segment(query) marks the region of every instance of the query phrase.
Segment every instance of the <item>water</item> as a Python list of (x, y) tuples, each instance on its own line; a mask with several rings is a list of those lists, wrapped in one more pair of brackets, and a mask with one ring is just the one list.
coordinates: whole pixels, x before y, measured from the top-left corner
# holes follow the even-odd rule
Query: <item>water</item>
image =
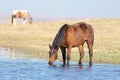
[[(77, 64), (77, 62), (72, 62), (70, 63), (70, 67), (65, 67), (65, 68), (61, 66), (62, 62), (57, 61), (54, 63), (58, 66), (55, 67), (52, 67), (48, 65), (48, 61), (47, 60), (31, 59), (11, 59), (11, 57), (9, 57), (5, 54), (9, 54), (7, 53), (11, 51), (8, 49), (0, 49), (0, 55), (2, 55), (2, 57), (0, 57), (0, 80), (120, 80), (120, 65), (104, 64), (95, 64), (95, 62), (91, 68), (90, 66), (89, 68), (88, 63), (84, 63), (82, 67), (81, 68), (75, 64)], [(1, 54), (4, 53), (4, 56)]]

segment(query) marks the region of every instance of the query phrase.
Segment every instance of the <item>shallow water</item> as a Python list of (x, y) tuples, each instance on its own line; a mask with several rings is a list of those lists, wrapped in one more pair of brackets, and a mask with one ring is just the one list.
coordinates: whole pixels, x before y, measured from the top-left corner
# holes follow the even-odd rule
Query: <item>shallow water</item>
[(0, 57), (0, 80), (120, 80), (120, 65), (104, 64), (95, 64), (95, 62), (91, 68), (90, 66), (89, 68), (88, 63), (84, 63), (82, 67), (81, 68), (75, 64), (77, 64), (77, 62), (72, 62), (70, 63), (70, 67), (63, 67), (61, 66), (62, 62), (57, 61), (54, 63), (58, 66), (54, 67), (52, 67), (48, 65), (48, 61), (47, 60), (31, 59), (11, 59), (11, 57), (6, 56), (10, 53), (7, 52), (11, 52), (7, 49), (5, 49), (5, 51), (0, 49), (0, 55), (3, 57)]

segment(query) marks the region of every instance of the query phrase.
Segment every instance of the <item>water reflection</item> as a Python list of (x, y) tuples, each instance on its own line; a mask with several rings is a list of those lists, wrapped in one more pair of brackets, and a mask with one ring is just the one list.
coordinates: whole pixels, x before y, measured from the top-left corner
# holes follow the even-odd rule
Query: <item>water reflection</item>
[[(87, 64), (86, 69), (91, 69), (92, 67), (92, 65), (88, 65)], [(79, 65), (79, 68), (82, 69), (86, 66), (83, 65)]]
[(11, 53), (10, 49), (6, 48), (1, 48), (0, 46), (0, 58), (10, 58), (10, 51)]
[(61, 66), (62, 62), (56, 61), (56, 63), (54, 63), (58, 66), (54, 67), (48, 65), (48, 61), (44, 60), (28, 59), (17, 59), (19, 58), (23, 58), (28, 57), (25, 51), (21, 49), (16, 49), (0, 48), (0, 80), (120, 80), (120, 65), (104, 64), (93, 64), (92, 66), (88, 66), (88, 63), (85, 63), (81, 66), (75, 65), (78, 63), (76, 62), (71, 62), (69, 67), (63, 67)]
[(7, 59), (5, 58), (10, 59), (20, 59), (29, 58), (29, 54), (27, 53), (28, 52), (23, 49), (19, 49), (11, 48), (4, 48), (0, 47), (0, 59)]
[(10, 52), (11, 50), (10, 55), (11, 60), (12, 59), (16, 59), (15, 49), (12, 49), (11, 47)]

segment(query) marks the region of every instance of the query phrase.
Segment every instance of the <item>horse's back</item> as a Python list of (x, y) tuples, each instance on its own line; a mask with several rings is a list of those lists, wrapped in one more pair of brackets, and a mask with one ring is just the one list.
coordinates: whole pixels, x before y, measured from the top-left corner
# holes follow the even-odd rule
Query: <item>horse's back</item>
[(94, 35), (94, 31), (91, 25), (84, 22), (79, 22), (81, 23), (77, 23), (69, 26), (68, 28), (72, 28), (73, 31), (77, 33), (81, 33), (79, 35), (83, 34), (86, 35), (91, 35), (89, 34)]
[(82, 32), (86, 33), (86, 31), (92, 31), (93, 33), (93, 29), (91, 25), (84, 22), (79, 22), (81, 23), (77, 23), (72, 25), (74, 27), (72, 28), (79, 27), (77, 28), (81, 29)]
[(66, 34), (64, 42), (68, 43), (66, 45), (72, 44), (74, 46), (78, 46), (82, 44), (87, 40), (91, 41), (90, 40), (92, 41), (90, 42), (93, 42), (94, 36), (94, 32), (92, 26), (89, 24), (83, 23), (85, 22), (79, 22), (81, 23), (77, 23), (72, 25), (66, 25), (68, 26), (66, 32)]
[(12, 14), (23, 13), (28, 13), (28, 11), (26, 10), (14, 10)]

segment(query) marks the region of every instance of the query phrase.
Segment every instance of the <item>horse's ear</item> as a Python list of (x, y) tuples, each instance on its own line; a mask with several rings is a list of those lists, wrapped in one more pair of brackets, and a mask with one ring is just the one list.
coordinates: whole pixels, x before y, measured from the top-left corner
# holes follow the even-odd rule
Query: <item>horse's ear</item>
[(52, 49), (52, 47), (49, 43), (49, 48)]

